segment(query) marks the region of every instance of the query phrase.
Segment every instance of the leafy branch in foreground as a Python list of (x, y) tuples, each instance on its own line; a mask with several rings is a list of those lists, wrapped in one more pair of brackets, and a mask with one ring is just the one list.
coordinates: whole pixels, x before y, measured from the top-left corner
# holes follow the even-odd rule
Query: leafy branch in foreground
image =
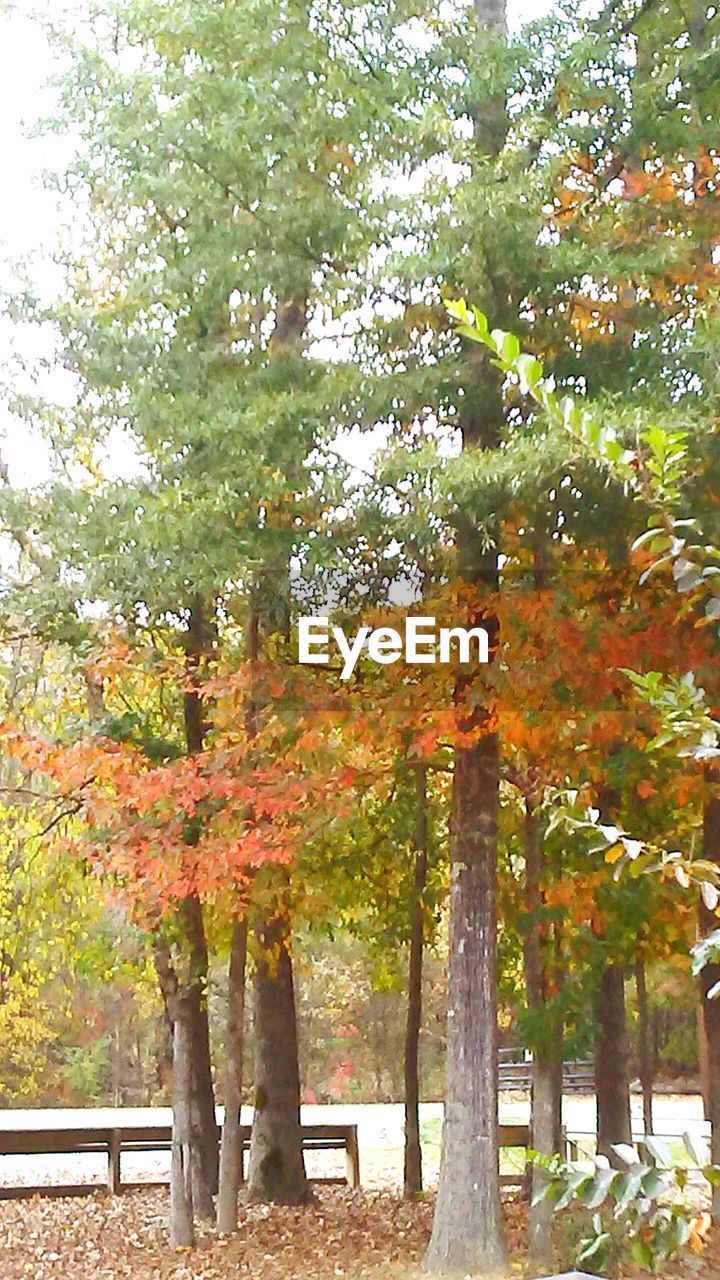
[[(533, 1161), (544, 1169), (545, 1178), (535, 1200), (548, 1199), (557, 1213), (574, 1205), (591, 1212), (591, 1232), (581, 1240), (576, 1258), (578, 1265), (589, 1263), (603, 1271), (628, 1254), (640, 1265), (657, 1270), (687, 1245), (701, 1253), (711, 1224), (710, 1213), (692, 1213), (685, 1201), (684, 1194), (690, 1179), (690, 1168), (676, 1163), (667, 1142), (648, 1136), (644, 1141), (643, 1158), (636, 1147), (625, 1144), (614, 1145), (613, 1150), (622, 1164), (622, 1168), (611, 1168), (606, 1156), (597, 1155), (591, 1168), (583, 1161), (564, 1162), (558, 1157), (533, 1156)], [(694, 1135), (686, 1134), (683, 1139), (687, 1152), (704, 1181), (711, 1186), (720, 1186), (720, 1168), (711, 1164), (706, 1144)]]
[(652, 842), (634, 837), (618, 824), (602, 822), (599, 808), (578, 806), (578, 790), (570, 789), (557, 794), (551, 818), (547, 828), (548, 836), (559, 827), (570, 833), (584, 833), (588, 839), (587, 852), (604, 852), (605, 861), (614, 865), (614, 876), (616, 880), (626, 871), (634, 877), (657, 872), (668, 879), (674, 878), (682, 888), (689, 888), (692, 883), (698, 886), (709, 909), (713, 911), (720, 901), (720, 866), (707, 859), (693, 857), (679, 850), (668, 850)]
[(691, 671), (679, 676), (669, 676), (656, 672), (637, 673), (626, 668), (620, 668), (646, 703), (658, 714), (661, 724), (659, 732), (648, 743), (645, 749), (649, 752), (672, 744), (679, 757), (690, 757), (700, 762), (720, 758), (720, 724), (708, 713), (705, 691), (696, 684), (694, 675)]
[(552, 423), (564, 429), (585, 452), (608, 469), (614, 477), (644, 500), (652, 510), (647, 529), (634, 541), (633, 550), (644, 547), (655, 557), (643, 577), (663, 566), (671, 567), (677, 590), (684, 594), (694, 593), (707, 621), (720, 622), (720, 549), (707, 541), (697, 520), (678, 513), (684, 484), (689, 472), (689, 432), (651, 424), (640, 431), (635, 448), (627, 449), (614, 426), (604, 424), (594, 410), (575, 396), (558, 392), (553, 375), (545, 376), (543, 364), (537, 357), (522, 351), (517, 335), (498, 329), (490, 329), (486, 315), (461, 300), (445, 302), (449, 315), (457, 321), (456, 333), (491, 350), (494, 364), (505, 374), (517, 380), (522, 393), (531, 397)]

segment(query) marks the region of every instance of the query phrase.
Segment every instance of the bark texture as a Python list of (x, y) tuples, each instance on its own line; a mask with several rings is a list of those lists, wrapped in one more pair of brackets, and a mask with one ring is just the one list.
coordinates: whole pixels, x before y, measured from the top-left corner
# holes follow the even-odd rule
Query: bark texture
[(295, 997), (290, 949), (290, 934), (287, 916), (280, 912), (256, 927), (256, 939), (258, 950), (254, 987), (255, 999), (255, 1104), (248, 1177), (248, 1199), (284, 1204), (303, 1204), (312, 1199), (303, 1159), (300, 1119), (300, 1087)]
[[(432, 1234), (423, 1265), (427, 1271), (442, 1274), (503, 1275), (508, 1267), (500, 1200), (497, 1130), (497, 840), (499, 797), (499, 743), (488, 722), (488, 714), (471, 694), (472, 674), (461, 674), (456, 684), (455, 701), (461, 729), (477, 739), (470, 746), (464, 737), (455, 747), (451, 844), (450, 941), (446, 1086), (441, 1168)], [(504, 419), (501, 382), (483, 354), (477, 349), (467, 352), (468, 377), (460, 422), (464, 450), (495, 450), (499, 445)], [(456, 523), (459, 571), (463, 581), (475, 589), (480, 600), (498, 587), (496, 540), (461, 516)], [(477, 156), (498, 156), (507, 137), (508, 119), (505, 92), (487, 93), (482, 104), (471, 104)], [(505, 0), (475, 0), (478, 60), (491, 57), (493, 42), (501, 43), (507, 35)], [(506, 290), (488, 277), (486, 296), (477, 299), (501, 325), (513, 304)], [(498, 620), (479, 604), (471, 623), (487, 629), (492, 660), (498, 643)]]
[(182, 958), (181, 971), (185, 971), (181, 985), (183, 1015), (187, 1018), (191, 1038), (192, 1076), (191, 1113), (193, 1141), (201, 1160), (203, 1183), (195, 1195), (195, 1213), (207, 1220), (214, 1218), (212, 1197), (218, 1193), (218, 1138), (211, 1062), (207, 1000), (208, 974), (208, 952), (201, 904), (195, 897), (183, 901), (179, 910), (186, 953)]
[[(497, 857), (499, 798), (499, 746), (497, 734), (488, 728), (488, 714), (472, 696), (473, 673), (461, 671), (456, 684), (455, 701), (461, 732), (476, 739), (473, 745), (457, 744), (454, 755), (451, 847), (450, 938), (446, 1087), (441, 1168), (432, 1235), (424, 1261), (425, 1270), (438, 1274), (499, 1275), (508, 1267), (500, 1203), (497, 1131)], [(458, 521), (457, 535), (460, 575), (477, 593), (478, 603), (469, 625), (485, 627), (492, 661), (498, 644), (498, 619), (482, 606), (482, 596), (498, 589), (497, 552), (473, 526)], [(462, 429), (464, 447), (491, 449), (497, 446), (503, 418), (502, 391), (481, 363), (473, 393), (474, 408), (469, 410)]]
[(454, 783), (454, 820), (452, 862), (447, 1073), (440, 1180), (432, 1234), (424, 1265), (426, 1270), (443, 1274), (502, 1275), (507, 1265), (499, 1190), (497, 1126), (497, 879), (496, 856), (498, 787), (498, 745), (496, 736), (488, 732), (476, 745), (457, 750)]
[(217, 1130), (213, 1104), (211, 1124), (208, 1117), (208, 1090), (209, 1048), (206, 997), (207, 973), (207, 952), (201, 906), (197, 899), (189, 899), (180, 904), (174, 924), (173, 950), (162, 937), (157, 940), (154, 949), (155, 966), (172, 1031), (173, 1068), (173, 1133), (171, 1167), (171, 1236), (178, 1245), (191, 1242), (194, 1218), (210, 1221), (214, 1220), (213, 1183), (217, 1153)]
[[(207, 1005), (208, 953), (201, 905), (198, 898), (189, 897), (179, 906), (178, 919), (185, 939), (190, 972), (187, 984), (188, 1016), (191, 1022), (193, 1054), (193, 1072), (192, 1115), (194, 1131), (200, 1134), (204, 1179), (211, 1196), (218, 1193), (219, 1157)], [(215, 626), (208, 620), (203, 603), (197, 598), (190, 609), (185, 640), (187, 686), (184, 695), (184, 721), (188, 756), (202, 752), (207, 727), (205, 703), (202, 691), (204, 661), (212, 651), (216, 638)], [(188, 825), (186, 840), (192, 845), (199, 839), (203, 815), (198, 811), (194, 823)]]
[(425, 930), (425, 893), (427, 881), (428, 854), (427, 849), (428, 828), (426, 768), (419, 763), (416, 769), (416, 821), (414, 843), (414, 869), (406, 1028), (404, 1050), (404, 1101), (405, 1123), (404, 1172), (404, 1195), (406, 1199), (415, 1199), (421, 1194), (423, 1185), (419, 1116), (419, 1040), (422, 1018), (422, 983)]
[(191, 1042), (187, 1020), (180, 1015), (177, 1000), (174, 1007), (173, 1030), (173, 1118), (171, 1160), (170, 1201), (170, 1243), (173, 1248), (191, 1247), (194, 1242), (194, 1220), (192, 1178), (192, 1137), (191, 1114), (192, 1072)]
[(240, 1109), (242, 1100), (246, 961), (247, 953), (247, 915), (233, 921), (228, 979), (228, 1012), (226, 1046), (226, 1072), (224, 1094), (224, 1117), (220, 1150), (219, 1185), (217, 1208), (217, 1224), (219, 1232), (228, 1234), (237, 1230), (237, 1205), (243, 1170), (243, 1154), (240, 1130)]
[[(625, 1001), (625, 967), (606, 958), (600, 974), (595, 1003), (596, 1034), (594, 1056), (597, 1121), (597, 1150), (620, 1168), (621, 1163), (612, 1151), (612, 1145), (632, 1142), (629, 1068), (630, 1050)], [(599, 804), (604, 822), (613, 822), (620, 807), (620, 796), (614, 788), (607, 786), (600, 791)]]
[(622, 965), (614, 963), (604, 965), (596, 998), (595, 1086), (596, 1090), (598, 1150), (617, 1165), (618, 1161), (612, 1150), (612, 1144), (632, 1142), (629, 1082), (629, 1049), (625, 997), (625, 971)]
[[(192, 1029), (193, 1065), (193, 1118), (199, 1137), (206, 1182), (211, 1196), (215, 1196), (218, 1191), (219, 1165), (219, 1151), (213, 1079), (212, 1074), (206, 983), (192, 991), (190, 1004), (190, 1013)], [(207, 951), (205, 951), (205, 966), (207, 966)]]
[[(525, 977), (528, 1007), (537, 1017), (545, 1008), (549, 992), (548, 971), (550, 961), (547, 931), (540, 919), (543, 902), (542, 883), (543, 863), (542, 832), (535, 802), (527, 798), (524, 831), (525, 867), (525, 899), (526, 921), (524, 939)], [(532, 1097), (531, 1106), (531, 1143), (533, 1150), (548, 1156), (559, 1152), (561, 1141), (563, 1030), (561, 1022), (551, 1008), (545, 1013), (551, 1024), (547, 1034), (533, 1045)], [(534, 1203), (545, 1176), (541, 1167), (533, 1165), (530, 1176), (531, 1198), (528, 1229), (528, 1254), (530, 1263), (537, 1268), (546, 1267), (551, 1261), (553, 1208), (546, 1198)]]
[[(559, 1153), (561, 1145), (559, 1135), (562, 1095), (562, 1088), (558, 1089), (558, 1073), (555, 1065), (547, 1054), (536, 1055), (533, 1065), (532, 1087), (531, 1142), (533, 1150), (545, 1155)], [(544, 1171), (538, 1166), (533, 1164), (531, 1178), (531, 1201), (528, 1224), (528, 1262), (534, 1268), (544, 1268), (550, 1265), (552, 1257), (552, 1228), (554, 1213), (552, 1204), (546, 1197), (535, 1204), (534, 1198), (543, 1186)]]

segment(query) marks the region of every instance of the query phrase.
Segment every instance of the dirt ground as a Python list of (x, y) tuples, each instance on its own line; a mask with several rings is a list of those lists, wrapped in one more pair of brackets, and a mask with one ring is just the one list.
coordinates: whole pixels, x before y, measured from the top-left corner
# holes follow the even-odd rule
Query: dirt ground
[[(168, 1194), (165, 1189), (127, 1192), (115, 1199), (102, 1194), (85, 1197), (0, 1202), (0, 1280), (246, 1280), (419, 1280), (418, 1265), (431, 1230), (432, 1200), (407, 1206), (394, 1193), (332, 1189), (319, 1191), (314, 1206), (303, 1208), (243, 1207), (239, 1232), (230, 1240), (219, 1239), (213, 1231), (203, 1232), (194, 1251), (170, 1252), (167, 1243)], [(720, 1244), (711, 1242), (702, 1259), (689, 1255), (666, 1272), (666, 1280), (720, 1280)], [(516, 1257), (508, 1277), (516, 1280), (524, 1273), (521, 1261), (526, 1209), (518, 1197), (507, 1197), (505, 1207), (509, 1244)], [(626, 1272), (622, 1280), (638, 1280), (643, 1272)]]

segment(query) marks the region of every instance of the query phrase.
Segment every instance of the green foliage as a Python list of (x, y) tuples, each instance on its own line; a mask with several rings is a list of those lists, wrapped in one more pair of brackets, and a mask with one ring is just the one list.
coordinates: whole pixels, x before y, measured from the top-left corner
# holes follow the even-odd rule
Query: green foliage
[(705, 617), (714, 623), (720, 614), (720, 549), (707, 542), (696, 519), (675, 514), (689, 480), (689, 432), (681, 429), (670, 429), (653, 422), (642, 429), (632, 447), (627, 447), (614, 424), (604, 424), (595, 407), (571, 395), (562, 396), (557, 390), (554, 375), (546, 376), (541, 361), (521, 351), (518, 337), (498, 329), (490, 330), (487, 318), (477, 307), (469, 308), (464, 300), (446, 303), (450, 315), (457, 321), (457, 333), (492, 350), (494, 365), (517, 382), (521, 394), (530, 397), (554, 426), (563, 429), (583, 452), (603, 465), (620, 483), (643, 499), (656, 513), (649, 517), (649, 529), (635, 540), (633, 548), (648, 547), (657, 557), (641, 577), (641, 581), (663, 565), (671, 565), (677, 591), (700, 596)]
[(496, 356), (492, 363), (504, 374), (514, 377), (522, 394), (531, 397), (554, 424), (561, 427), (582, 447), (609, 467), (622, 482), (633, 488), (639, 488), (643, 479), (642, 466), (650, 480), (651, 491), (659, 503), (671, 505), (680, 499), (680, 483), (686, 474), (687, 432), (666, 430), (654, 424), (646, 427), (639, 438), (642, 454), (624, 446), (615, 426), (604, 424), (593, 407), (583, 403), (577, 396), (559, 394), (553, 375), (546, 376), (540, 360), (522, 351), (517, 336), (499, 329), (490, 330), (487, 317), (476, 308), (469, 309), (464, 300), (447, 302), (448, 313), (458, 322), (456, 331), (462, 336), (487, 347)]
[(697, 685), (692, 671), (681, 676), (665, 676), (656, 672), (638, 673), (625, 669), (625, 674), (646, 703), (660, 715), (662, 730), (651, 739), (646, 748), (649, 752), (671, 745), (680, 757), (691, 757), (697, 760), (710, 760), (720, 756), (720, 724), (708, 713), (705, 691)]
[[(623, 1167), (615, 1170), (604, 1157), (598, 1157), (592, 1170), (583, 1162), (564, 1163), (559, 1157), (547, 1158), (535, 1155), (534, 1160), (544, 1171), (543, 1182), (536, 1198), (549, 1200), (557, 1213), (573, 1205), (581, 1206), (590, 1216), (590, 1233), (581, 1241), (576, 1259), (578, 1266), (590, 1266), (604, 1273), (620, 1260), (630, 1258), (642, 1266), (658, 1270), (690, 1242), (701, 1249), (709, 1224), (709, 1215), (695, 1215), (688, 1208), (683, 1195), (688, 1179), (687, 1166), (674, 1164), (670, 1150), (662, 1140), (648, 1136), (645, 1140), (645, 1159), (641, 1159), (636, 1148), (621, 1144), (612, 1147)], [(711, 1164), (703, 1142), (687, 1134), (685, 1140), (689, 1154), (710, 1186), (720, 1185), (720, 1168)]]
[(109, 1044), (107, 1038), (102, 1038), (89, 1046), (68, 1045), (61, 1050), (61, 1065), (58, 1073), (61, 1084), (69, 1090), (71, 1096), (81, 1098), (84, 1105), (101, 1101), (105, 1095), (106, 1075), (109, 1063)]
[[(692, 965), (694, 975), (699, 975), (707, 966), (720, 963), (720, 929), (716, 929), (702, 938), (692, 949), (693, 960)], [(710, 893), (705, 895), (708, 908), (712, 910), (716, 908), (720, 899), (715, 885), (710, 887)], [(707, 994), (708, 999), (716, 999), (720, 997), (720, 981), (711, 987)]]
[(601, 823), (599, 809), (578, 806), (578, 791), (572, 790), (556, 795), (550, 825), (552, 830), (560, 828), (572, 833), (584, 835), (588, 852), (604, 852), (606, 861), (614, 865), (614, 877), (618, 881), (626, 871), (634, 878), (659, 872), (675, 878), (682, 887), (687, 888), (692, 880), (700, 887), (707, 885), (710, 892), (720, 883), (720, 870), (713, 862), (679, 850), (670, 850), (652, 841), (639, 839), (630, 834), (617, 824)]
[[(337, 931), (330, 937), (324, 932), (300, 929), (295, 952), (304, 1100), (322, 1102), (399, 1102), (403, 1096), (403, 1045), (407, 1000), (397, 978), (382, 987), (378, 981), (378, 950), (347, 931)], [(424, 1016), (420, 1064), (423, 1098), (432, 1099), (442, 1096), (444, 1077), (445, 1020), (446, 1012), (445, 971), (446, 956), (427, 953), (423, 986)], [(405, 968), (405, 956), (398, 946), (386, 945), (387, 965)], [(250, 1059), (248, 1079), (253, 1078)]]

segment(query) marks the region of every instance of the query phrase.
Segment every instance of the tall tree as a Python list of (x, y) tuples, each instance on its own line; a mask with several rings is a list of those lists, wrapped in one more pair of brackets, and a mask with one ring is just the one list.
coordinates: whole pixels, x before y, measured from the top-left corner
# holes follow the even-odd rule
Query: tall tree
[[(472, 676), (461, 672), (454, 693), (462, 737), (475, 738), (471, 745), (459, 745), (455, 750), (451, 839), (450, 955), (446, 1086), (440, 1179), (432, 1234), (424, 1262), (425, 1269), (442, 1274), (462, 1270), (491, 1275), (505, 1270), (507, 1262), (499, 1192), (499, 1155), (497, 1133), (497, 852), (499, 792), (499, 742), (486, 710), (471, 701)], [(483, 595), (497, 589), (497, 529), (487, 538), (465, 517), (457, 523), (459, 572), (477, 599), (470, 622), (485, 627), (493, 655), (499, 642), (497, 620), (483, 603)], [(475, 360), (475, 382), (469, 386), (459, 421), (465, 451), (491, 451), (499, 446), (504, 418), (501, 386), (494, 372)], [(508, 121), (504, 86), (472, 105), (475, 146), (485, 161), (498, 157), (507, 135)], [(495, 54), (506, 33), (505, 0), (475, 0), (477, 60)], [(496, 308), (507, 303), (490, 284), (487, 302)]]
[[(356, 420), (342, 362), (313, 347), (321, 314), (341, 316), (348, 305), (345, 281), (366, 255), (383, 201), (367, 204), (368, 173), (378, 139), (392, 151), (387, 114), (401, 116), (395, 52), (403, 44), (396, 32), (413, 6), (376, 7), (384, 40), (378, 45), (371, 27), (355, 36), (344, 9), (318, 18), (309, 4), (247, 7), (200, 2), (172, 16), (162, 4), (113, 5), (101, 6), (114, 38), (74, 38), (72, 64), (62, 90), (63, 121), (80, 141), (70, 183), (87, 216), (69, 254), (66, 303), (43, 310), (27, 299), (27, 312), (57, 326), (59, 362), (72, 372), (77, 398), (61, 408), (26, 400), (21, 409), (45, 428), (58, 460), (57, 482), (44, 505), (44, 541), (52, 552), (41, 570), (32, 561), (19, 591), (39, 627), (62, 629), (90, 644), (92, 628), (79, 626), (77, 616), (88, 599), (138, 632), (175, 642), (185, 627), (193, 634), (200, 608), (219, 657), (228, 647), (233, 611), (260, 565), (270, 586), (264, 606), (272, 615), (288, 577), (290, 557), (332, 508), (337, 486), (308, 465), (316, 447)], [(207, 1053), (205, 956), (198, 869), (190, 869), (182, 908), (171, 923), (172, 949), (180, 947), (179, 925), (188, 925), (186, 961), (165, 951), (162, 962), (177, 1015), (194, 1020), (195, 1034), (175, 1038), (180, 1061), (195, 1053), (193, 1105), (203, 1108), (202, 1124), (190, 1123), (190, 1142), (203, 1131), (207, 1165), (214, 1165), (215, 1126)], [(292, 1012), (289, 944), (281, 966), (260, 958), (264, 1009), (274, 1036), (280, 1034)], [(201, 756), (206, 713), (190, 672), (184, 705), (189, 757)], [(119, 433), (135, 466), (121, 484), (109, 476), (104, 444)], [(294, 1086), (273, 1093), (273, 1106), (289, 1106), (284, 1136), (296, 1146), (287, 1166), (301, 1164)], [(271, 1074), (281, 1061), (266, 1035), (265, 1071)], [(199, 810), (187, 822), (188, 845), (198, 845)], [(177, 1233), (185, 1238), (192, 1216), (188, 1201)], [(187, 652), (190, 666), (202, 659), (191, 633)], [(273, 915), (257, 932), (258, 943), (276, 929)], [(195, 1191), (192, 1209), (208, 1206), (207, 1196)], [(206, 1168), (208, 1191), (217, 1184), (214, 1169)], [(177, 1116), (187, 1130), (185, 1102)], [(79, 483), (63, 483), (70, 469)]]

